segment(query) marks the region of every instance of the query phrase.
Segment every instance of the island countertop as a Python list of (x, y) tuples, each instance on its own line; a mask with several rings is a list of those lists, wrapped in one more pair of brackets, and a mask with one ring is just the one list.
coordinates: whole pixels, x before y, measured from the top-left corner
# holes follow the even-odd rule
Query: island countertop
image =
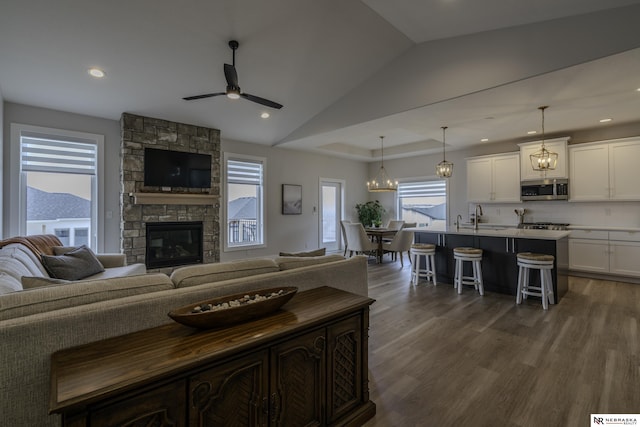
[(467, 235), (493, 237), (520, 238), (528, 239), (549, 240), (559, 240), (569, 236), (571, 233), (570, 231), (529, 229), (509, 228), (493, 229), (481, 228), (477, 229), (460, 227), (457, 231), (455, 227), (417, 227), (405, 229), (410, 231), (428, 233), (441, 233), (455, 235)]

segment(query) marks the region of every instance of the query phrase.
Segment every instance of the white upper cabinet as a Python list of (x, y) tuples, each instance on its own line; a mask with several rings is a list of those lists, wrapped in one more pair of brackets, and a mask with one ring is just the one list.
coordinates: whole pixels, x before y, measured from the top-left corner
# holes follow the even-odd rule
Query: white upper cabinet
[(467, 198), (468, 202), (492, 202), (496, 203), (505, 202), (520, 202), (520, 161), (518, 153), (476, 157), (467, 159)]
[(569, 147), (570, 168), (569, 195), (571, 201), (595, 201), (610, 200), (631, 201), (640, 200), (640, 169), (637, 164), (640, 157), (640, 138), (632, 138), (595, 143), (581, 144)]
[(558, 154), (558, 161), (555, 169), (548, 171), (537, 171), (532, 168), (530, 159), (530, 155), (540, 150), (541, 146), (541, 141), (518, 144), (520, 148), (520, 178), (522, 181), (537, 180), (548, 178), (568, 178), (568, 152), (567, 145), (569, 137), (549, 140), (545, 140), (545, 148)]

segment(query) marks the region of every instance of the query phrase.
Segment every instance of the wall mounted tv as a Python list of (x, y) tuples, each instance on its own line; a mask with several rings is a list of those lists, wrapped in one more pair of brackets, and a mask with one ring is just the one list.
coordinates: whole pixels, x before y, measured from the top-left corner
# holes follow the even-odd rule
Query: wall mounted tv
[(204, 188), (210, 188), (211, 182), (211, 155), (149, 148), (145, 148), (144, 155), (144, 186), (171, 187)]

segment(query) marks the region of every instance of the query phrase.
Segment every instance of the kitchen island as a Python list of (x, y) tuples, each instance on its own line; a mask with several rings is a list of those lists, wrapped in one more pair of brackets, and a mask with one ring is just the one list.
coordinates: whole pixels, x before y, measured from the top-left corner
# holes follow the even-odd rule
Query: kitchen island
[[(518, 271), (516, 255), (520, 252), (532, 252), (553, 255), (555, 258), (552, 273), (554, 300), (557, 303), (567, 291), (568, 283), (568, 241), (569, 231), (549, 230), (538, 230), (511, 228), (493, 229), (481, 228), (477, 230), (470, 228), (424, 228), (420, 227), (407, 229), (415, 232), (415, 243), (431, 243), (436, 245), (436, 264), (437, 282), (453, 284), (455, 265), (453, 249), (457, 247), (475, 247), (483, 250), (482, 271), (485, 291), (516, 295)], [(532, 273), (532, 280), (539, 280), (536, 274)], [(469, 271), (465, 271), (464, 275), (471, 275)]]

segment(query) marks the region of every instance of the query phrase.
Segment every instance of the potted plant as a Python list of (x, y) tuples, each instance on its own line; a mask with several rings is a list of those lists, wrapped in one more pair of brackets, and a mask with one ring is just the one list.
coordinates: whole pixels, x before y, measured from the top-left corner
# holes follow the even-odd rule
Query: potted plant
[(355, 207), (357, 211), (359, 221), (366, 227), (371, 225), (379, 227), (382, 223), (382, 217), (385, 213), (385, 209), (378, 200), (373, 201), (369, 201), (361, 204), (357, 204)]

